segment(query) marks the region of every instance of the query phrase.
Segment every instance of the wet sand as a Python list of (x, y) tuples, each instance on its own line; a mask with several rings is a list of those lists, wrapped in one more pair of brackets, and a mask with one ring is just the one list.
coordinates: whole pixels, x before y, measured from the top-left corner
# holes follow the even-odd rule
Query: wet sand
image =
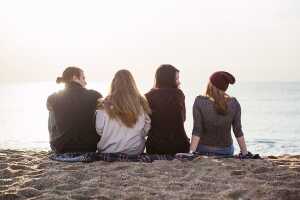
[(293, 156), (289, 155), (277, 156), (270, 156), (261, 160), (240, 160), (231, 158), (217, 159), (210, 157), (200, 157), (192, 161), (183, 162), (178, 160), (170, 161), (156, 161), (152, 163), (110, 162), (99, 161), (91, 163), (66, 163), (53, 161), (48, 159), (48, 152), (21, 151), (9, 150), (0, 150), (0, 200), (9, 199), (104, 199), (169, 199), (245, 199), (300, 199), (300, 155)]

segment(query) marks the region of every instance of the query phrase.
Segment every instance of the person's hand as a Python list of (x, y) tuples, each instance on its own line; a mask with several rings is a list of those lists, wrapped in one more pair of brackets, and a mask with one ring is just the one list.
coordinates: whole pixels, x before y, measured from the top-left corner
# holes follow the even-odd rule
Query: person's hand
[(248, 150), (243, 150), (245, 151), (241, 151), (241, 153), (244, 157), (245, 156), (249, 153), (251, 154), (251, 152), (246, 151)]
[(245, 159), (253, 157), (252, 153), (247, 151), (247, 153), (243, 152), (245, 153), (240, 152), (238, 156), (240, 159)]

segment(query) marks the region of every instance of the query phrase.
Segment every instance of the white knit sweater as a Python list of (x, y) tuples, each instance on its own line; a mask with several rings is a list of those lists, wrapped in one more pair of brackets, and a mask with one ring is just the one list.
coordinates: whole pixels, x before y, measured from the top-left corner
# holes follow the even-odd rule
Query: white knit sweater
[(130, 155), (135, 155), (140, 154), (144, 152), (145, 144), (145, 138), (150, 128), (151, 121), (149, 116), (146, 114), (141, 114), (138, 119), (135, 125), (131, 128), (130, 128), (123, 124), (120, 120), (116, 119), (111, 119), (105, 110), (96, 110), (96, 128), (97, 132), (101, 137), (101, 138), (97, 145), (98, 150), (102, 153), (124, 153)]

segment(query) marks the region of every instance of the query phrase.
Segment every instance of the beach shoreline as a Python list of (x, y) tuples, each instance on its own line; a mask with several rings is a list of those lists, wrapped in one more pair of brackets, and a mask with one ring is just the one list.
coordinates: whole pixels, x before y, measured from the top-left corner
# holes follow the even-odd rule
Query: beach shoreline
[(242, 160), (230, 158), (199, 157), (192, 161), (182, 161), (178, 160), (168, 161), (156, 161), (152, 163), (130, 162), (110, 162), (98, 161), (90, 163), (68, 163), (53, 161), (48, 158), (49, 152), (45, 151), (31, 151), (9, 150), (0, 150), (0, 199), (123, 199), (300, 199), (300, 155), (267, 156), (260, 160)]

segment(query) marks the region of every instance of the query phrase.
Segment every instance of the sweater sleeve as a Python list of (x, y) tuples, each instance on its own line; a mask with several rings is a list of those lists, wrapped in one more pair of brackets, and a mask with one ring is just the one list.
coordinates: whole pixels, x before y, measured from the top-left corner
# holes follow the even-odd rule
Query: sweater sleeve
[(236, 111), (232, 124), (234, 134), (236, 138), (243, 136), (243, 134), (241, 122), (241, 107), (238, 101), (236, 99)]
[(103, 98), (102, 94), (101, 94), (98, 92), (94, 90), (88, 90), (90, 94), (92, 94), (95, 99), (98, 100), (99, 98)]
[(146, 137), (151, 127), (151, 120), (148, 114), (145, 114), (145, 123), (143, 129), (142, 136), (145, 137)]
[(59, 132), (57, 129), (54, 113), (55, 112), (51, 111), (49, 113), (48, 121), (48, 125), (49, 137), (51, 143), (53, 141), (60, 137)]
[(202, 117), (201, 112), (198, 105), (197, 104), (197, 98), (196, 98), (194, 103), (193, 106), (193, 128), (192, 135), (198, 136), (201, 137), (201, 135), (203, 132), (203, 121)]
[(96, 110), (96, 124), (95, 122), (96, 130), (98, 135), (102, 136), (105, 124), (105, 120), (106, 122), (105, 118), (104, 111), (100, 110)]
[(47, 99), (46, 106), (49, 111), (52, 111), (53, 109), (53, 107), (55, 99), (55, 94), (50, 95)]

